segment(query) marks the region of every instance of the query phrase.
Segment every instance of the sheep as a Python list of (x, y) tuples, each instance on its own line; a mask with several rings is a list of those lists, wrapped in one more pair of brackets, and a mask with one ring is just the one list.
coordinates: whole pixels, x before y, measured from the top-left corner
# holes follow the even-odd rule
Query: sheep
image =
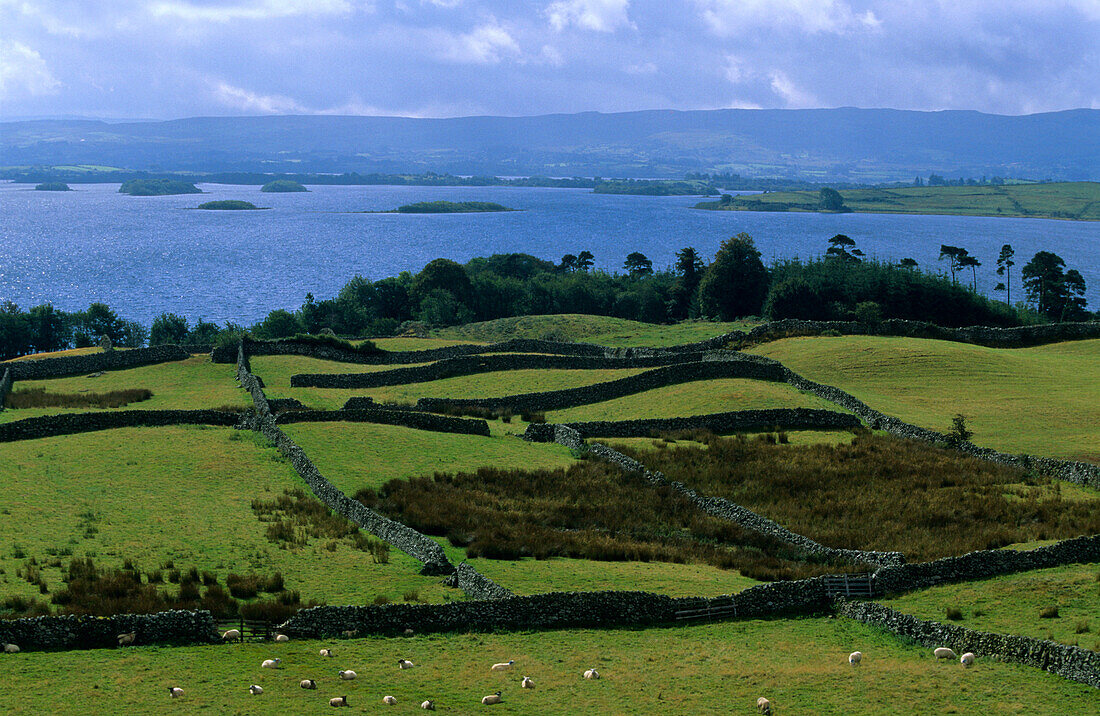
[(249, 691), (251, 695), (260, 695), (263, 693), (263, 689), (260, 685), (253, 684), (249, 686)]
[(481, 701), (482, 705), (489, 705), (502, 703), (502, 691), (498, 691), (493, 694), (488, 695), (483, 697)]
[(766, 716), (770, 716), (771, 712), (771, 705), (769, 700), (765, 697), (762, 696), (757, 699), (757, 707), (761, 714), (763, 714)]
[(330, 658), (334, 655), (331, 650), (332, 649), (324, 648), (319, 651), (320, 656)]
[(396, 705), (397, 701), (395, 697), (391, 695), (385, 695), (382, 700), (384, 704), (391, 705)]
[(398, 662), (399, 669), (403, 670), (413, 668), (414, 666), (413, 662), (405, 659), (399, 659)]
[(261, 667), (264, 668), (276, 669), (280, 667), (281, 663), (281, 659), (277, 658), (270, 659), (262, 661)]
[(591, 679), (595, 680), (600, 678), (600, 674), (596, 669), (592, 668), (593, 669), (586, 670), (582, 676), (586, 679)]
[(341, 633), (344, 638), (353, 638), (358, 636), (359, 632), (356, 628), (352, 630), (346, 630)]
[(300, 681), (300, 687), (303, 689), (314, 690), (317, 688), (315, 680), (311, 679), (305, 679)]
[(968, 668), (973, 665), (975, 660), (975, 656), (972, 652), (968, 652), (961, 655), (960, 662), (963, 667)]
[(330, 706), (335, 707), (350, 707), (347, 701), (346, 695), (341, 697), (337, 697), (331, 698), (329, 702)]
[(934, 655), (936, 659), (954, 659), (958, 657), (952, 649), (944, 647), (934, 649)]
[(853, 666), (859, 666), (861, 662), (863, 656), (861, 652), (856, 651), (849, 654), (849, 663)]
[(523, 676), (521, 683), (521, 688), (526, 689), (534, 689), (535, 685), (529, 676)]
[(410, 637), (414, 636), (415, 632), (412, 628), (406, 628), (403, 633), (405, 637)]
[(435, 710), (435, 702), (432, 700), (425, 700), (420, 704), (420, 708), (424, 710)]
[(356, 672), (349, 670), (341, 670), (337, 672), (339, 676), (342, 680), (354, 680), (357, 676)]
[(505, 663), (497, 663), (492, 665), (490, 669), (492, 671), (503, 671), (510, 670), (513, 666), (515, 662), (514, 660), (510, 660), (509, 662)]
[(167, 687), (169, 693), (172, 698), (179, 698), (183, 696), (184, 692), (182, 688), (176, 687)]
[(4, 653), (14, 654), (19, 652), (20, 648), (16, 644), (12, 643), (3, 643), (2, 647)]
[(118, 634), (117, 637), (118, 646), (132, 645), (136, 639), (136, 632), (126, 633)]
[(274, 641), (278, 643), (284, 643), (289, 642), (289, 636), (282, 634), (276, 634), (274, 637)]
[(222, 633), (221, 638), (226, 641), (233, 640), (240, 640), (242, 635), (240, 629), (230, 629)]

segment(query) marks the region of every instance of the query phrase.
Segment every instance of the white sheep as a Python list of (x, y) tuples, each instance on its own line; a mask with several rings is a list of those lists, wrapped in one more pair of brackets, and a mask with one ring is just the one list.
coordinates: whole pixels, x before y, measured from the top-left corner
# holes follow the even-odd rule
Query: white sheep
[(354, 680), (357, 676), (356, 672), (349, 670), (341, 670), (337, 672), (339, 676), (342, 680)]
[(529, 676), (523, 676), (521, 683), (521, 688), (526, 689), (534, 689), (535, 685)]
[(300, 687), (303, 689), (314, 690), (317, 688), (315, 680), (311, 679), (305, 679), (300, 681)]
[(20, 648), (16, 644), (12, 643), (3, 643), (2, 647), (4, 653), (14, 654), (19, 652)]
[(859, 666), (861, 662), (863, 656), (861, 652), (856, 651), (849, 654), (849, 663), (853, 666)]
[(241, 637), (241, 631), (238, 629), (230, 629), (222, 633), (221, 638), (226, 641), (233, 640), (239, 640)]
[(600, 674), (596, 669), (592, 668), (593, 669), (586, 670), (582, 676), (586, 679), (591, 679), (595, 680), (600, 678)]
[(391, 705), (397, 705), (397, 700), (394, 696), (390, 695), (385, 695), (382, 700), (384, 704)]
[(260, 685), (253, 684), (249, 686), (249, 691), (251, 695), (260, 695), (263, 693), (263, 689)]
[(289, 642), (289, 636), (282, 634), (276, 634), (274, 637), (274, 641), (278, 643), (284, 643)]
[(481, 701), (482, 705), (489, 705), (502, 703), (502, 693), (503, 692), (499, 691), (489, 695), (483, 697)]
[(766, 716), (770, 716), (771, 712), (771, 705), (769, 700), (765, 697), (762, 696), (757, 699), (757, 707), (761, 714), (763, 714)]
[(332, 649), (324, 648), (319, 651), (320, 656), (330, 658), (334, 655), (331, 650)]
[(424, 710), (435, 710), (435, 702), (432, 700), (425, 700), (420, 704), (420, 708)]
[(276, 669), (280, 667), (281, 663), (281, 659), (277, 658), (272, 659), (264, 660), (261, 665), (262, 668)]
[(130, 645), (134, 643), (136, 639), (136, 632), (126, 633), (118, 634), (117, 637), (118, 646)]
[(331, 698), (329, 702), (330, 706), (335, 707), (350, 707), (347, 701), (346, 695), (341, 697), (337, 697)]
[(972, 652), (968, 652), (963, 654), (960, 658), (960, 662), (962, 666), (968, 668), (973, 665), (975, 660), (975, 656)]
[(398, 662), (399, 669), (403, 670), (413, 668), (414, 666), (413, 662), (405, 659), (399, 659)]
[(341, 633), (344, 638), (353, 638), (358, 636), (359, 632), (356, 628), (352, 630), (346, 630)]
[(510, 670), (513, 666), (515, 662), (513, 659), (508, 662), (504, 663), (497, 663), (492, 665), (490, 671), (503, 671)]
[(179, 698), (183, 696), (184, 692), (182, 688), (176, 687), (167, 687), (170, 694), (172, 698)]
[(936, 659), (954, 659), (958, 657), (952, 649), (944, 647), (934, 649), (934, 655)]

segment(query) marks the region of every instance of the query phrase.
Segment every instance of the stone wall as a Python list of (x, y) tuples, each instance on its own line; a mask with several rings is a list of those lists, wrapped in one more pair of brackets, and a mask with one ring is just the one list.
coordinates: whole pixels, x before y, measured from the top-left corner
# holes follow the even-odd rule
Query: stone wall
[(11, 392), (13, 384), (13, 379), (9, 368), (5, 367), (2, 376), (0, 376), (0, 411), (3, 411), (7, 395)]
[(62, 376), (128, 368), (187, 359), (191, 355), (179, 346), (163, 345), (150, 348), (122, 349), (84, 355), (69, 356), (19, 361), (9, 364), (13, 381), (54, 378)]
[(28, 418), (7, 423), (0, 424), (0, 442), (7, 442), (130, 427), (156, 427), (172, 425), (195, 425), (238, 426), (247, 417), (240, 413), (211, 410), (112, 410), (110, 411), (63, 414)]
[[(618, 421), (598, 421), (569, 423), (565, 425), (578, 431), (583, 438), (604, 437), (646, 437), (674, 431), (706, 430), (718, 434), (751, 431), (780, 429), (795, 430), (848, 430), (860, 427), (862, 423), (856, 415), (818, 409), (796, 408), (735, 411), (670, 419), (645, 419)], [(530, 424), (524, 437), (535, 439), (540, 433), (545, 433), (552, 427), (545, 424)]]
[[(1022, 664), (1041, 669), (1068, 679), (1100, 688), (1100, 653), (1080, 648), (1022, 636), (1007, 635), (978, 631), (955, 625), (949, 625), (917, 618), (875, 603), (841, 600), (837, 604), (837, 613), (857, 621), (881, 627), (896, 635), (911, 639), (929, 648), (950, 647), (959, 654), (972, 651), (979, 659), (988, 658)], [(1058, 711), (1053, 705), (1050, 710)]]
[(459, 588), (472, 599), (488, 600), (505, 599), (516, 596), (510, 591), (478, 572), (465, 561), (456, 566), (455, 574), (447, 578), (452, 586)]
[(11, 620), (0, 620), (0, 642), (15, 643), (21, 650), (117, 648), (117, 635), (124, 633), (136, 632), (135, 645), (165, 644), (186, 645), (213, 643), (219, 641), (214, 619), (209, 611), (191, 611), (176, 610), (150, 614), (130, 614), (105, 617), (81, 615), (45, 616)]
[(307, 422), (364, 422), (400, 426), (421, 430), (489, 437), (490, 433), (489, 425), (485, 420), (451, 417), (416, 411), (407, 411), (391, 409), (374, 408), (330, 411), (297, 410), (280, 413), (275, 419), (278, 424), (285, 424)]

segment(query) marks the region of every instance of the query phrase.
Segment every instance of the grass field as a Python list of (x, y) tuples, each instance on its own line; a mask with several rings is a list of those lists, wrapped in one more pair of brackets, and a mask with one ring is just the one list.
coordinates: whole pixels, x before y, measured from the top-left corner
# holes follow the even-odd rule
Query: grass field
[[(1048, 639), (1100, 652), (1100, 564), (1076, 564), (992, 578), (968, 583), (937, 586), (886, 601), (889, 606), (922, 618), (957, 624), (978, 630), (1022, 635), (1040, 639)], [(959, 609), (962, 618), (953, 622), (946, 617), (947, 609)], [(1057, 607), (1059, 616), (1044, 618), (1039, 616), (1049, 607)]]
[[(845, 206), (856, 212), (1024, 217), (1087, 220), (1100, 220), (1100, 182), (1066, 182), (1060, 183), (962, 187), (911, 187), (884, 189), (846, 189), (840, 191)], [(818, 192), (814, 191), (780, 192), (736, 197), (730, 205), (717, 202), (705, 202), (695, 207), (718, 210), (817, 211), (820, 204)]]
[[(124, 559), (131, 559), (144, 570), (156, 569), (169, 559), (179, 568), (197, 567), (223, 577), (230, 572), (284, 573), (288, 589), (300, 590), (303, 600), (315, 599), (335, 604), (371, 602), (380, 592), (399, 600), (405, 591), (419, 590), (421, 598), (439, 602), (445, 594), (460, 599), (459, 593), (441, 586), (438, 579), (418, 576), (419, 563), (393, 548), (388, 565), (373, 564), (370, 555), (341, 540), (330, 552), (320, 540), (311, 540), (305, 548), (287, 550), (269, 541), (250, 505), (253, 498), (268, 499), (304, 485), (280, 455), (254, 434), (222, 428), (163, 427), (122, 429), (5, 444), (2, 470), (4, 490), (0, 497), (0, 596), (39, 596), (37, 588), (16, 577), (16, 571), (32, 556), (40, 563), (68, 563), (71, 558), (91, 556), (99, 563), (118, 568)], [(61, 585), (58, 566), (42, 570), (52, 592)]]
[(547, 421), (556, 423), (597, 420), (619, 420), (680, 417), (738, 410), (805, 407), (848, 412), (811, 394), (801, 392), (783, 383), (746, 379), (713, 379), (668, 386), (602, 402), (550, 412), (546, 414)]
[(11, 359), (4, 361), (0, 361), (0, 364), (42, 359), (48, 358), (67, 357), (101, 353), (102, 349), (98, 347), (85, 347), (45, 353), (32, 354)]
[(946, 432), (956, 412), (966, 416), (975, 444), (1008, 452), (1100, 462), (1100, 340), (1075, 341), (1021, 349), (997, 349), (952, 342), (907, 338), (850, 336), (785, 339), (755, 347), (752, 352), (774, 358), (804, 377), (844, 389), (875, 409), (923, 427)]
[(750, 329), (756, 323), (743, 321), (731, 322), (685, 321), (670, 325), (658, 325), (610, 317), (574, 314), (513, 317), (440, 329), (433, 333), (442, 338), (463, 339), (469, 341), (495, 342), (516, 338), (527, 338), (594, 343), (612, 347), (669, 346), (695, 342), (733, 331)]
[(567, 448), (553, 443), (529, 443), (514, 436), (502, 434), (485, 437), (423, 431), (400, 427), (362, 423), (326, 423), (289, 424), (283, 429), (310, 457), (323, 475), (350, 496), (362, 488), (376, 489), (389, 480), (431, 475), (437, 472), (467, 471), (490, 465), (508, 468), (535, 467), (564, 467), (574, 462)]
[[(1056, 704), (1059, 713), (1085, 714), (1095, 712), (1095, 689), (1034, 669), (982, 659), (971, 670), (933, 659), (929, 649), (902, 644), (883, 631), (843, 619), (797, 619), (694, 625), (676, 629), (614, 630), (571, 630), (530, 633), (428, 635), (400, 639), (370, 638), (345, 641), (292, 641), (288, 643), (60, 652), (27, 652), (17, 655), (18, 678), (5, 660), (6, 684), (0, 692), (0, 709), (8, 713), (40, 712), (44, 702), (56, 713), (63, 704), (85, 713), (199, 713), (272, 714), (329, 712), (328, 698), (346, 695), (353, 710), (383, 712), (382, 695), (396, 696), (395, 712), (412, 712), (423, 699), (435, 699), (437, 712), (478, 713), (482, 696), (501, 689), (505, 701), (493, 711), (535, 714), (752, 714), (758, 697), (766, 694), (778, 714), (937, 714), (946, 713), (1035, 714), (1037, 704)], [(849, 667), (846, 655), (856, 648), (865, 654), (859, 670)], [(512, 672), (489, 672), (490, 663), (515, 659)], [(337, 669), (354, 669), (360, 678), (349, 683), (337, 680)], [(260, 661), (277, 656), (284, 661), (281, 670), (261, 669)], [(583, 670), (596, 667), (603, 676), (598, 682), (581, 679)], [(315, 678), (319, 689), (307, 692), (297, 685), (302, 678)], [(173, 701), (166, 692), (168, 685), (184, 688), (185, 697)], [(529, 675), (537, 686), (533, 691), (518, 688), (521, 676)], [(249, 683), (261, 684), (266, 693), (253, 697), (247, 692)], [(400, 657), (419, 665), (406, 671), (395, 668)], [(318, 657), (321, 647), (332, 647), (335, 659)]]
[[(30, 388), (44, 388), (51, 393), (102, 393), (116, 390), (146, 388), (153, 392), (153, 397), (148, 400), (130, 404), (124, 408), (150, 410), (211, 408), (229, 405), (244, 408), (251, 404), (247, 395), (235, 384), (235, 367), (231, 364), (213, 364), (207, 356), (194, 356), (186, 360), (105, 372), (99, 378), (82, 375), (53, 379), (14, 382), (15, 392)], [(93, 409), (30, 408), (0, 411), (0, 423), (29, 417), (70, 412), (85, 412)]]

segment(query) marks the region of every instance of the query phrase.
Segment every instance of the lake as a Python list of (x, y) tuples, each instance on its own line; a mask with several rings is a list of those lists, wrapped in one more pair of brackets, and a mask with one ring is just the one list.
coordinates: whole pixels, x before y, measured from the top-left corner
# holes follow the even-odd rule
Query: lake
[[(1055, 252), (1086, 278), (1090, 310), (1100, 308), (1100, 223), (1029, 219), (909, 215), (713, 212), (690, 209), (701, 198), (598, 195), (589, 190), (498, 187), (310, 186), (310, 193), (264, 194), (255, 186), (201, 184), (204, 195), (133, 197), (117, 193), (118, 184), (73, 185), (72, 193), (37, 192), (27, 184), (0, 183), (0, 300), (12, 300), (24, 308), (49, 301), (66, 312), (86, 308), (92, 301), (104, 301), (123, 316), (147, 324), (162, 311), (218, 322), (254, 323), (276, 308), (296, 309), (309, 291), (319, 299), (331, 297), (356, 273), (374, 280), (406, 270), (415, 272), (436, 257), (464, 260), (494, 253), (521, 252), (556, 261), (564, 254), (590, 250), (599, 269), (620, 270), (626, 254), (640, 250), (660, 269), (673, 265), (677, 250), (692, 245), (709, 261), (723, 240), (743, 230), (753, 236), (765, 259), (820, 256), (835, 233), (848, 234), (868, 256), (892, 261), (911, 256), (926, 270), (945, 271), (945, 264), (937, 260), (941, 243), (965, 247), (984, 264), (978, 270), (978, 289), (992, 296), (996, 256), (1004, 242), (1014, 245), (1013, 299), (1023, 298), (1018, 271), (1039, 249)], [(453, 201), (492, 201), (523, 211), (504, 213), (429, 215), (350, 213), (389, 210), (402, 204), (441, 199)], [(270, 209), (263, 211), (198, 211), (197, 204), (219, 199), (242, 199)]]

